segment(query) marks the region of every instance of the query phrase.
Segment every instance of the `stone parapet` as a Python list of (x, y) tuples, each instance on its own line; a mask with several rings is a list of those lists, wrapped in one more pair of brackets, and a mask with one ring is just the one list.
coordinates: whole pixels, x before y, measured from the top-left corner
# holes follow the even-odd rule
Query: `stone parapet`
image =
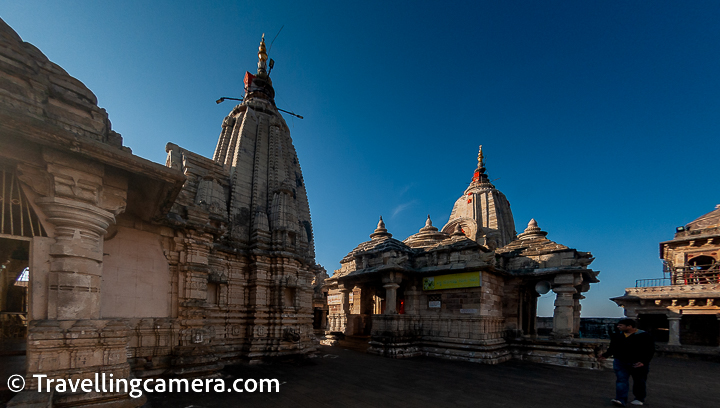
[(494, 364), (506, 361), (510, 358), (503, 335), (504, 331), (504, 319), (492, 317), (441, 316), (378, 315), (372, 315), (372, 338), (368, 352), (394, 358), (411, 357), (422, 355)]
[[(126, 379), (130, 378), (130, 366), (127, 359), (127, 348), (129, 328), (124, 322), (116, 320), (99, 320), (35, 320), (30, 322), (27, 351), (27, 372), (26, 376), (27, 390), (38, 390), (38, 380), (32, 375), (43, 374), (49, 379), (61, 379), (74, 381), (88, 379), (93, 380), (104, 373), (107, 378)], [(144, 404), (144, 398), (132, 399), (126, 394), (121, 392), (95, 392), (75, 394), (68, 391), (67, 393), (56, 393), (53, 397), (53, 403), (68, 406), (84, 405), (93, 406), (98, 403), (127, 407), (136, 407)]]
[(559, 341), (548, 338), (540, 338), (523, 337), (514, 339), (510, 343), (510, 348), (513, 358), (525, 361), (554, 365), (572, 367), (591, 369), (600, 369), (604, 367), (602, 363), (598, 362), (596, 356), (601, 349), (609, 345), (609, 341), (600, 339)]

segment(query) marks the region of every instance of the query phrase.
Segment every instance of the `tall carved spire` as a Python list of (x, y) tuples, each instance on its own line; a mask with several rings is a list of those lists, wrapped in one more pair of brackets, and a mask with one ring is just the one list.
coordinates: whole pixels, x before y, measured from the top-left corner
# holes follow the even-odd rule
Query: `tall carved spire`
[(301, 169), (288, 127), (273, 103), (274, 91), (269, 76), (265, 71), (268, 58), (264, 34), (258, 47), (258, 76), (246, 74), (246, 94), (242, 102), (233, 109), (223, 122), (222, 129), (214, 155), (214, 161), (222, 166), (229, 176), (229, 202), (227, 206), (231, 223), (230, 237), (236, 242), (249, 245), (268, 245), (273, 248), (301, 256), (310, 264), (314, 263), (314, 244), (309, 206)]

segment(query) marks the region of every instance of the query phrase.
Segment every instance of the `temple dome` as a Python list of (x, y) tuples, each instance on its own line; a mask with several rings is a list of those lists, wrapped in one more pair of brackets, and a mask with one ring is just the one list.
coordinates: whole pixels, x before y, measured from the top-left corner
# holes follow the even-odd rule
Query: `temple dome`
[(371, 240), (360, 244), (346, 255), (341, 261), (341, 264), (351, 261), (355, 255), (364, 252), (376, 251), (395, 250), (402, 252), (413, 252), (412, 248), (399, 240), (392, 238), (392, 234), (387, 231), (382, 217), (381, 216), (377, 227), (374, 232), (370, 234)]
[(412, 235), (403, 241), (404, 243), (410, 247), (415, 248), (432, 246), (450, 237), (449, 234), (439, 231), (438, 228), (433, 226), (429, 214), (424, 227), (420, 229), (418, 233)]
[(518, 239), (521, 240), (542, 239), (547, 236), (547, 232), (541, 230), (538, 225), (536, 220), (533, 218), (529, 222), (527, 227), (524, 232), (518, 235)]
[(490, 182), (486, 172), (481, 145), (478, 157), (478, 166), (474, 173), (472, 181), (464, 193), (455, 203), (448, 223), (442, 228), (442, 232), (450, 234), (455, 230), (458, 224), (467, 237), (491, 249), (501, 247), (513, 241), (516, 236), (513, 217), (509, 202), (503, 193), (496, 189), (494, 185)]
[(0, 99), (0, 107), (4, 112), (0, 120), (0, 124), (7, 124), (21, 121), (29, 129), (36, 126), (43, 127), (45, 132), (70, 132), (76, 138), (94, 140), (125, 151), (130, 152), (129, 148), (122, 146), (122, 138), (120, 134), (113, 131), (106, 110), (97, 106), (97, 97), (79, 80), (68, 74), (63, 68), (49, 60), (41, 51), (31, 44), (23, 41), (19, 35), (0, 18), (0, 73), (3, 95)]

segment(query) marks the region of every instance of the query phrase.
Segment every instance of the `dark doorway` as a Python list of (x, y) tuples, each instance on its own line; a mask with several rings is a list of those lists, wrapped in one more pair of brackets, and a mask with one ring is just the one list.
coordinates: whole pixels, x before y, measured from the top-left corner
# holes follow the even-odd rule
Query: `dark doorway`
[(717, 319), (716, 315), (690, 315), (688, 316), (683, 316), (681, 321), (680, 338), (681, 345), (689, 345), (718, 347), (720, 334), (720, 324)]
[(29, 241), (4, 238), (0, 238), (0, 339), (22, 339), (26, 337), (29, 290)]
[(669, 323), (666, 315), (662, 314), (640, 314), (638, 317), (638, 328), (650, 333), (652, 335), (656, 342), (662, 342), (667, 343), (669, 339)]
[(314, 311), (313, 325), (313, 329), (318, 330), (319, 330), (323, 329), (322, 325), (323, 317), (323, 310), (320, 308), (315, 308)]

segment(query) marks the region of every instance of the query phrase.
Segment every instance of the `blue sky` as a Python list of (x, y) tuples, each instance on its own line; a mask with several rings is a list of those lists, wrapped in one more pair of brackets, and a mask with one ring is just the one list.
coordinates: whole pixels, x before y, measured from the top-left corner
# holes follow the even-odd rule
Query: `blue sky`
[[(476, 163), (477, 146), (483, 144), (489, 176), (510, 201), (519, 233), (533, 216), (553, 241), (595, 254), (593, 269), (602, 271), (583, 303), (583, 316), (620, 316), (622, 311), (607, 299), (619, 295), (637, 279), (662, 277), (657, 243), (673, 238), (674, 229), (714, 209), (718, 197), (718, 154), (720, 147), (720, 1), (633, 1), (321, 2), (273, 1), (173, 2), (0, 1), (0, 16), (23, 37), (95, 92), (124, 141), (139, 156), (164, 164), (168, 141), (211, 158), (223, 120), (233, 103), (214, 104), (220, 96), (241, 97), (244, 71), (255, 70), (257, 45), (263, 32), (270, 41), (284, 25), (269, 54), (277, 62), (272, 73), (278, 107), (304, 115), (303, 120), (286, 116), (304, 173), (312, 214), (318, 260), (331, 274), (343, 256), (370, 235), (382, 214), (393, 237), (403, 239), (421, 229), (428, 213), (439, 228), (447, 221), (453, 204), (470, 182)], [(552, 297), (546, 294), (540, 300), (540, 314), (551, 315)]]

